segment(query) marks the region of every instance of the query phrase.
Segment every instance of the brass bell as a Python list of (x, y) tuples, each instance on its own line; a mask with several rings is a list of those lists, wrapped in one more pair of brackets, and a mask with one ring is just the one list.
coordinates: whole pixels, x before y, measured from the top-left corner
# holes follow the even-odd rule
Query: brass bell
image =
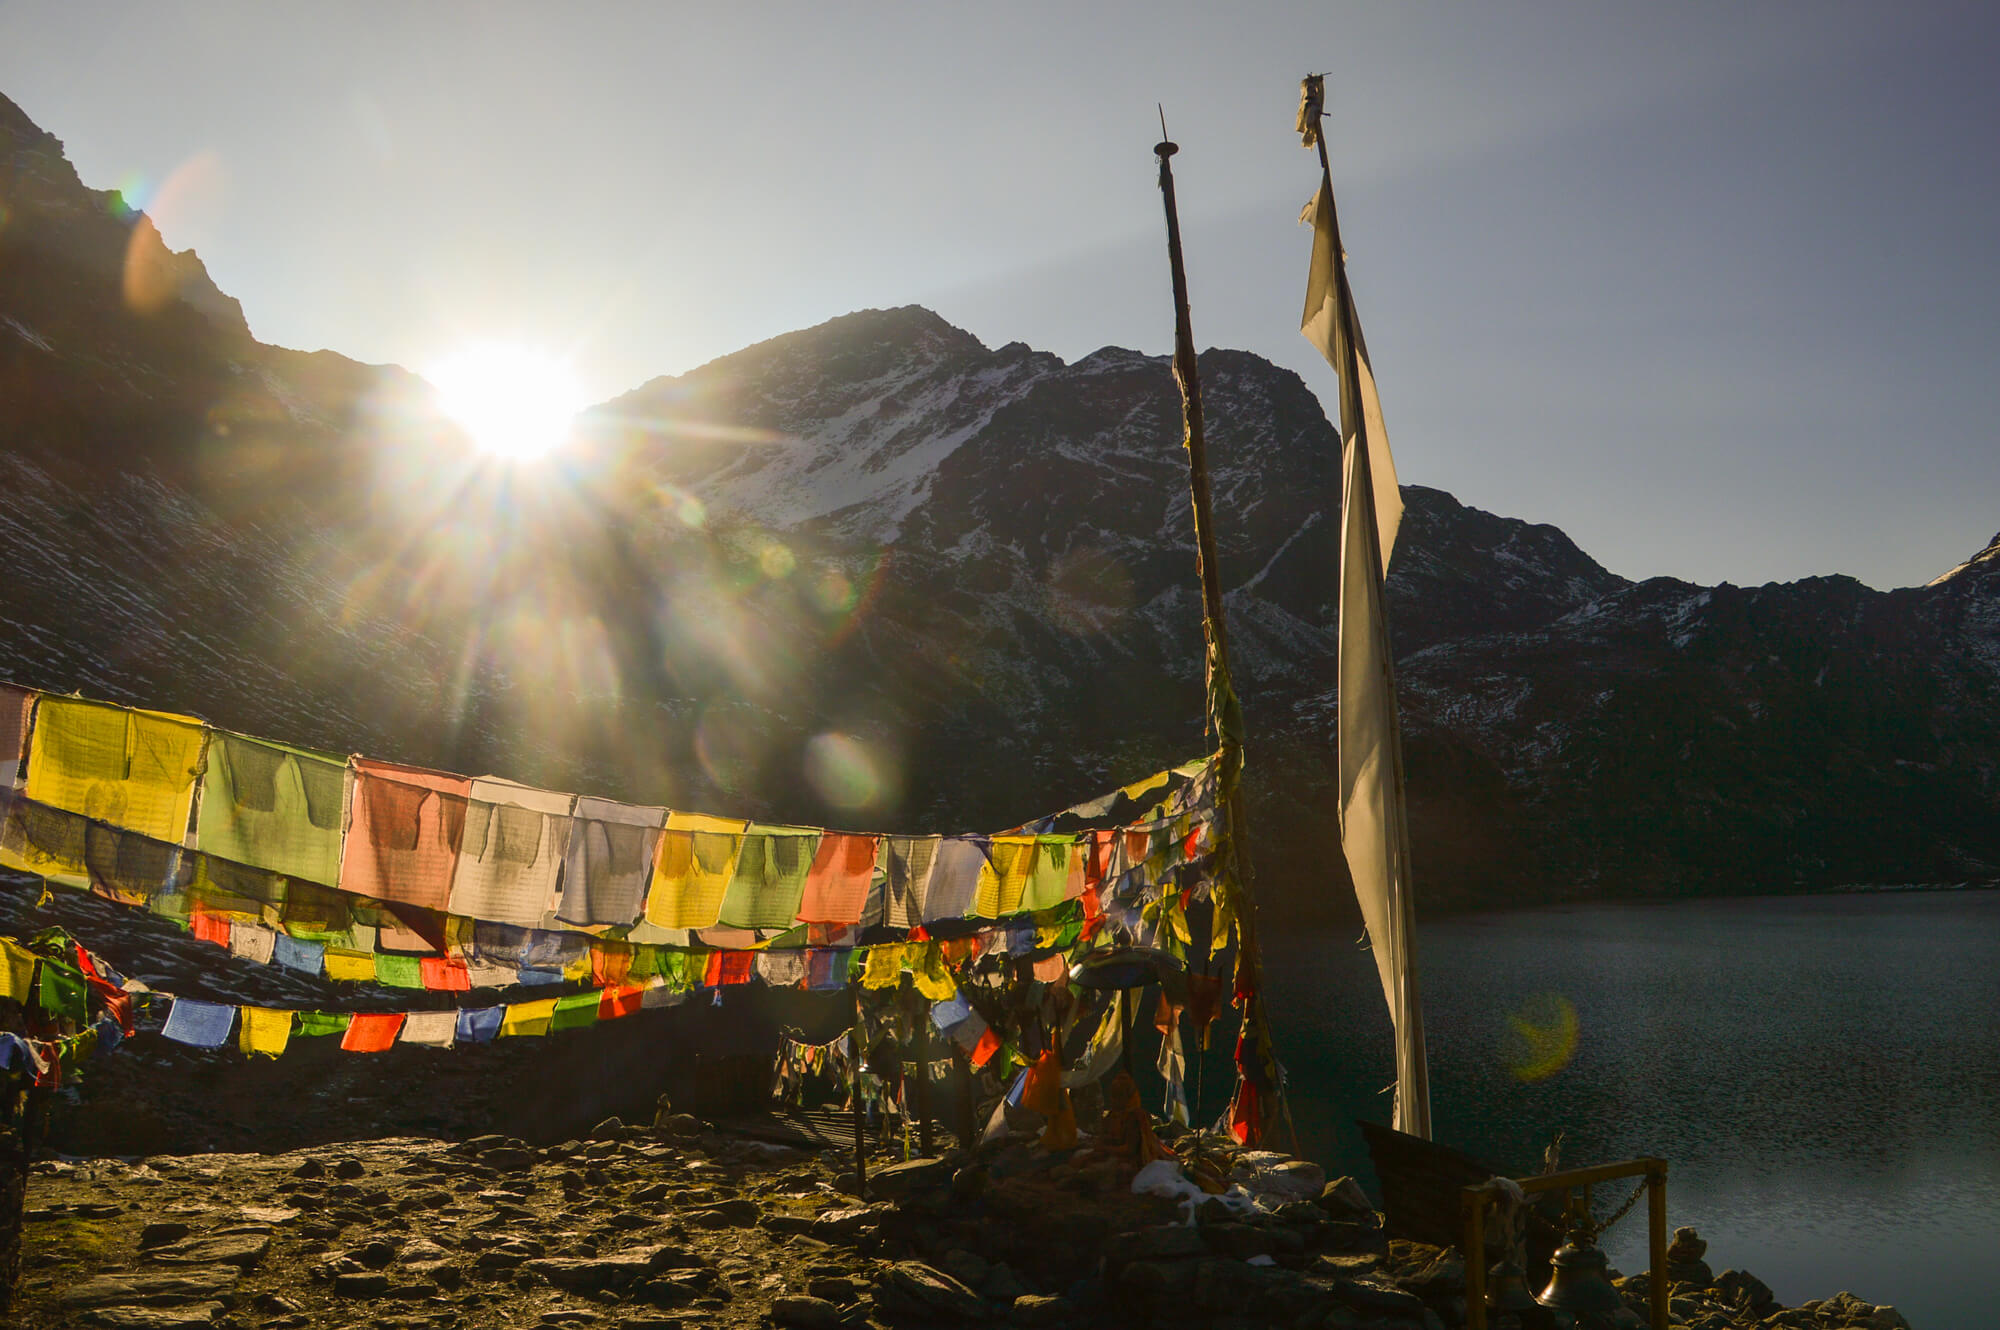
[(1624, 1309), (1623, 1299), (1607, 1277), (1608, 1259), (1584, 1233), (1573, 1231), (1565, 1245), (1551, 1256), (1552, 1278), (1536, 1301), (1541, 1305), (1574, 1318), (1580, 1325), (1598, 1321), (1609, 1325)]
[(1519, 1314), (1537, 1309), (1538, 1305), (1527, 1285), (1526, 1276), (1520, 1264), (1510, 1258), (1496, 1263), (1489, 1270), (1486, 1283), (1485, 1304), (1489, 1311), (1496, 1314), (1507, 1313)]

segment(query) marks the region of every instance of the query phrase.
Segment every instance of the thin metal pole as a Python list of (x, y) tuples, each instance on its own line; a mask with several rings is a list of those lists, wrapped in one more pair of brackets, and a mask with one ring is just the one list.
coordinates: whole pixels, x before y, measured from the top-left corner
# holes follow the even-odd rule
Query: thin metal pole
[(866, 1196), (866, 1171), (864, 1129), (864, 1110), (862, 1100), (862, 1065), (860, 1001), (858, 984), (850, 982), (849, 989), (852, 1000), (853, 1022), (850, 1029), (849, 1045), (852, 1067), (852, 1106), (853, 1142), (858, 1196)]
[(1263, 1008), (1261, 962), (1255, 924), (1253, 878), (1245, 816), (1237, 780), (1242, 761), (1240, 739), (1215, 711), (1218, 673), (1229, 679), (1226, 613), (1212, 520), (1212, 495), (1206, 459), (1204, 419), (1171, 161), (1179, 147), (1165, 138), (1162, 113), (1163, 140), (1155, 146), (1166, 222), (1176, 322), (1174, 369), (1182, 397), (1198, 575), (1201, 587), (1207, 652), (1205, 683), (1218, 752), (1218, 783), (1227, 829), (1227, 852), (1234, 862), (1236, 890), (1235, 917), (1238, 934), (1236, 991), (1248, 994), (1244, 1012), (1263, 1050), (1272, 1048)]
[(913, 1040), (917, 1067), (917, 1082), (913, 1099), (918, 1120), (920, 1153), (927, 1158), (934, 1154), (932, 1126), (929, 1109), (930, 1057), (929, 1052), (929, 1031), (931, 1023), (927, 1003), (912, 985), (909, 1006), (914, 1018)]
[(1669, 1307), (1667, 1279), (1667, 1254), (1666, 1165), (1662, 1163), (1647, 1172), (1650, 1271), (1648, 1284), (1652, 1330), (1667, 1330)]

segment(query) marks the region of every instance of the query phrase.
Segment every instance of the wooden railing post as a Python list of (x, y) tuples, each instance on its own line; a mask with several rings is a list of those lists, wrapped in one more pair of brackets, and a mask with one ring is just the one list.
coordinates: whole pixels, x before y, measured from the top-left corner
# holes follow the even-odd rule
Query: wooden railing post
[(1484, 1238), (1484, 1191), (1476, 1188), (1466, 1188), (1462, 1196), (1465, 1215), (1463, 1260), (1465, 1265), (1466, 1289), (1466, 1309), (1468, 1330), (1486, 1330)]

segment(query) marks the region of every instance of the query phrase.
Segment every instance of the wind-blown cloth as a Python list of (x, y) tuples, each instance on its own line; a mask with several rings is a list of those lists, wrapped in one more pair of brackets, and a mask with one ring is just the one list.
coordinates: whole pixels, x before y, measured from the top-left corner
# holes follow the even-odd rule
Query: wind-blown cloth
[(176, 844), (186, 836), (197, 776), (201, 769), (207, 733), (198, 719), (166, 713), (134, 710), (84, 700), (44, 695), (35, 706), (25, 794), (30, 800)]
[(527, 927), (541, 926), (555, 903), (556, 884), (570, 840), (573, 795), (541, 790), (487, 775), (472, 781), (461, 848), (454, 872), (448, 907), (451, 914)]
[(564, 861), (562, 901), (557, 913), (560, 921), (576, 925), (629, 925), (638, 919), (643, 911), (657, 847), (667, 812), (666, 808), (628, 805), (607, 799), (579, 795), (573, 811), (569, 847)]
[(351, 820), (345, 841), (340, 888), (359, 895), (441, 911), (446, 909), (464, 832), (472, 782), (466, 777), (357, 757), (352, 762), (354, 783)]
[(1342, 841), (1395, 1031), (1397, 1066), (1396, 1129), (1426, 1138), (1431, 1135), (1425, 1042), (1414, 960), (1414, 912), (1407, 856), (1408, 837), (1402, 786), (1400, 730), (1382, 586), (1397, 535), (1402, 505), (1380, 403), (1347, 279), (1330, 182), (1324, 179), (1309, 211), (1314, 225), (1314, 245), (1302, 331), (1339, 374), (1343, 463), (1338, 688), (1339, 805)]
[(349, 782), (347, 759), (224, 731), (212, 731), (197, 818), (197, 845), (204, 853), (326, 887), (340, 881), (341, 847)]

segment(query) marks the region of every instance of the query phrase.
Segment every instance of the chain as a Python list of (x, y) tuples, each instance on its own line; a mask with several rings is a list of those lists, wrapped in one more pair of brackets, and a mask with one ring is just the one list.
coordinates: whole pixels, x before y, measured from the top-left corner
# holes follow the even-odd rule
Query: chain
[(1647, 1179), (1642, 1177), (1631, 1194), (1617, 1210), (1602, 1222), (1594, 1222), (1585, 1212), (1567, 1227), (1549, 1219), (1538, 1210), (1531, 1207), (1527, 1210), (1530, 1220), (1559, 1237), (1566, 1237), (1569, 1230), (1580, 1231), (1593, 1243), (1603, 1234), (1623, 1219), (1633, 1208), (1646, 1189)]

